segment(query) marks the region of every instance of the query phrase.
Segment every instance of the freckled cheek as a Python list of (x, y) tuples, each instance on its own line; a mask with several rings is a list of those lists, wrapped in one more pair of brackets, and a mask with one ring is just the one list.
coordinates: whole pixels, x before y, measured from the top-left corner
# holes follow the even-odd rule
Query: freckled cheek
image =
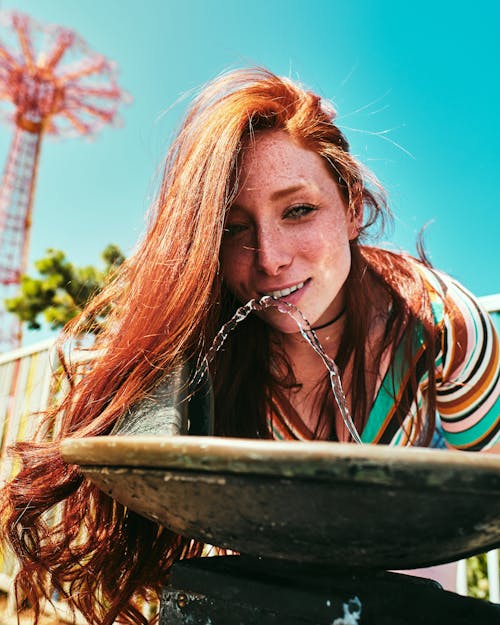
[(222, 250), (220, 257), (222, 276), (228, 287), (236, 294), (238, 294), (243, 286), (247, 285), (250, 275), (250, 263), (248, 259), (248, 254), (242, 253), (238, 253), (233, 250), (229, 251)]
[(321, 247), (321, 239), (319, 238), (317, 233), (311, 232), (303, 232), (294, 237), (290, 248), (296, 256), (309, 257), (316, 256), (318, 253), (318, 243)]
[(350, 249), (348, 240), (345, 236), (332, 237), (331, 232), (326, 235), (320, 235), (316, 238), (315, 245), (308, 246), (309, 252), (309, 260), (324, 271), (329, 279), (336, 278), (345, 278), (350, 269), (351, 259)]
[(293, 247), (296, 254), (301, 256), (310, 258), (312, 260), (319, 260), (327, 256), (334, 256), (335, 240), (331, 237), (330, 233), (326, 234), (319, 230), (318, 228), (313, 231), (302, 232), (300, 237), (295, 238), (294, 245)]

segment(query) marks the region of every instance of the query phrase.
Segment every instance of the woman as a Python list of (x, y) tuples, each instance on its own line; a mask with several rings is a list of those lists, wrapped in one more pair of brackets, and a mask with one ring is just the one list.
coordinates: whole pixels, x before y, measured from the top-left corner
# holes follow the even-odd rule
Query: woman
[[(65, 338), (75, 337), (88, 319), (107, 312), (107, 322), (95, 340), (94, 354), (84, 375), (75, 381), (64, 401), (47, 416), (62, 419), (59, 438), (109, 434), (122, 414), (137, 405), (183, 363), (200, 361), (220, 328), (242, 302), (267, 295), (295, 305), (310, 322), (325, 350), (339, 365), (353, 421), (364, 442), (398, 445), (431, 445), (437, 430), (435, 414), (438, 409), (447, 444), (462, 449), (497, 449), (500, 429), (498, 342), (489, 319), (460, 284), (408, 256), (361, 244), (369, 228), (387, 216), (383, 193), (349, 153), (348, 144), (334, 121), (334, 111), (319, 97), (260, 68), (229, 73), (208, 85), (194, 102), (168, 155), (162, 183), (146, 236), (109, 286), (65, 332)], [(140, 595), (164, 583), (174, 559), (200, 554), (204, 546), (177, 536), (124, 509), (84, 480), (78, 468), (62, 462), (56, 442), (18, 444), (23, 469), (4, 492), (5, 528), (22, 564), (17, 586), (33, 603), (50, 576), (51, 583), (91, 620), (111, 624), (119, 611), (130, 622), (140, 622)], [(292, 318), (270, 308), (250, 317), (229, 339), (211, 366), (215, 397), (215, 432), (223, 436), (352, 440), (331, 396), (325, 367), (299, 334)], [(65, 506), (58, 532), (45, 526), (42, 514), (62, 500)]]

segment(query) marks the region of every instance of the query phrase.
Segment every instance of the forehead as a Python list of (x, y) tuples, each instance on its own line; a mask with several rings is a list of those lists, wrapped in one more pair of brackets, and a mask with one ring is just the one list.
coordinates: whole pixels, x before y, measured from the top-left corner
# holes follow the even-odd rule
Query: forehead
[(326, 160), (314, 151), (308, 148), (282, 130), (276, 131), (269, 130), (257, 134), (248, 144), (244, 150), (241, 161), (240, 192), (263, 185), (279, 187), (292, 181), (313, 182), (321, 186), (330, 185), (333, 181), (332, 173)]

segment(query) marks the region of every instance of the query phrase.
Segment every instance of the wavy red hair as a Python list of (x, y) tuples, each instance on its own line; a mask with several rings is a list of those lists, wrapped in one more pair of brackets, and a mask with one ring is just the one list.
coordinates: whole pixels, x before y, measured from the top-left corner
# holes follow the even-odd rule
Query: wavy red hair
[[(201, 554), (202, 546), (159, 527), (117, 504), (85, 479), (77, 466), (68, 466), (60, 457), (58, 444), (61, 438), (108, 435), (119, 417), (183, 360), (198, 359), (236, 305), (220, 276), (219, 253), (226, 214), (237, 192), (240, 154), (255, 133), (280, 128), (326, 159), (345, 198), (346, 210), (364, 214), (361, 238), (367, 228), (387, 215), (382, 191), (350, 154), (344, 136), (334, 122), (334, 111), (328, 103), (290, 80), (258, 68), (226, 73), (205, 87), (195, 99), (168, 154), (158, 197), (151, 211), (147, 233), (109, 286), (62, 332), (61, 344), (76, 337), (88, 317), (106, 314), (106, 323), (94, 342), (84, 375), (78, 376), (76, 366), (64, 359), (72, 386), (61, 404), (48, 411), (47, 418), (62, 423), (54, 441), (19, 443), (16, 448), (23, 467), (2, 493), (3, 529), (21, 563), (16, 589), (38, 609), (39, 599), (51, 585), (91, 622), (111, 625), (119, 614), (128, 623), (145, 623), (138, 601), (151, 588), (156, 591), (166, 582), (171, 564), (177, 559)], [(358, 239), (352, 244), (353, 267), (349, 280), (348, 321), (340, 367), (353, 355), (356, 373), (351, 391), (361, 398), (353, 417), (361, 429), (367, 414), (364, 344), (369, 329), (359, 314), (349, 315), (359, 306), (370, 306), (381, 289), (396, 303), (386, 341), (389, 345), (402, 330), (418, 322), (415, 303), (423, 293), (415, 285), (415, 276), (402, 256), (361, 246)], [(215, 365), (217, 433), (265, 437), (265, 406), (285, 381), (274, 379), (269, 370), (269, 337), (263, 324), (254, 318)], [(47, 527), (43, 514), (60, 501), (64, 503), (61, 521), (56, 527)], [(418, 303), (418, 315), (424, 323), (431, 348), (433, 340), (430, 307)], [(244, 341), (253, 340), (253, 356), (248, 356)]]

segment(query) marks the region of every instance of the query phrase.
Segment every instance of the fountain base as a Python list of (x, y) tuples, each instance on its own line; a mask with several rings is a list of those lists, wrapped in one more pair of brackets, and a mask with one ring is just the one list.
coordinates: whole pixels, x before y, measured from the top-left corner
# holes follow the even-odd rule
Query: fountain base
[(337, 568), (243, 556), (228, 556), (194, 559), (177, 563), (173, 567), (170, 585), (163, 590), (159, 625), (237, 625), (431, 625), (449, 623), (456, 625), (488, 625), (500, 621), (500, 606), (443, 590), (437, 582), (395, 573)]

